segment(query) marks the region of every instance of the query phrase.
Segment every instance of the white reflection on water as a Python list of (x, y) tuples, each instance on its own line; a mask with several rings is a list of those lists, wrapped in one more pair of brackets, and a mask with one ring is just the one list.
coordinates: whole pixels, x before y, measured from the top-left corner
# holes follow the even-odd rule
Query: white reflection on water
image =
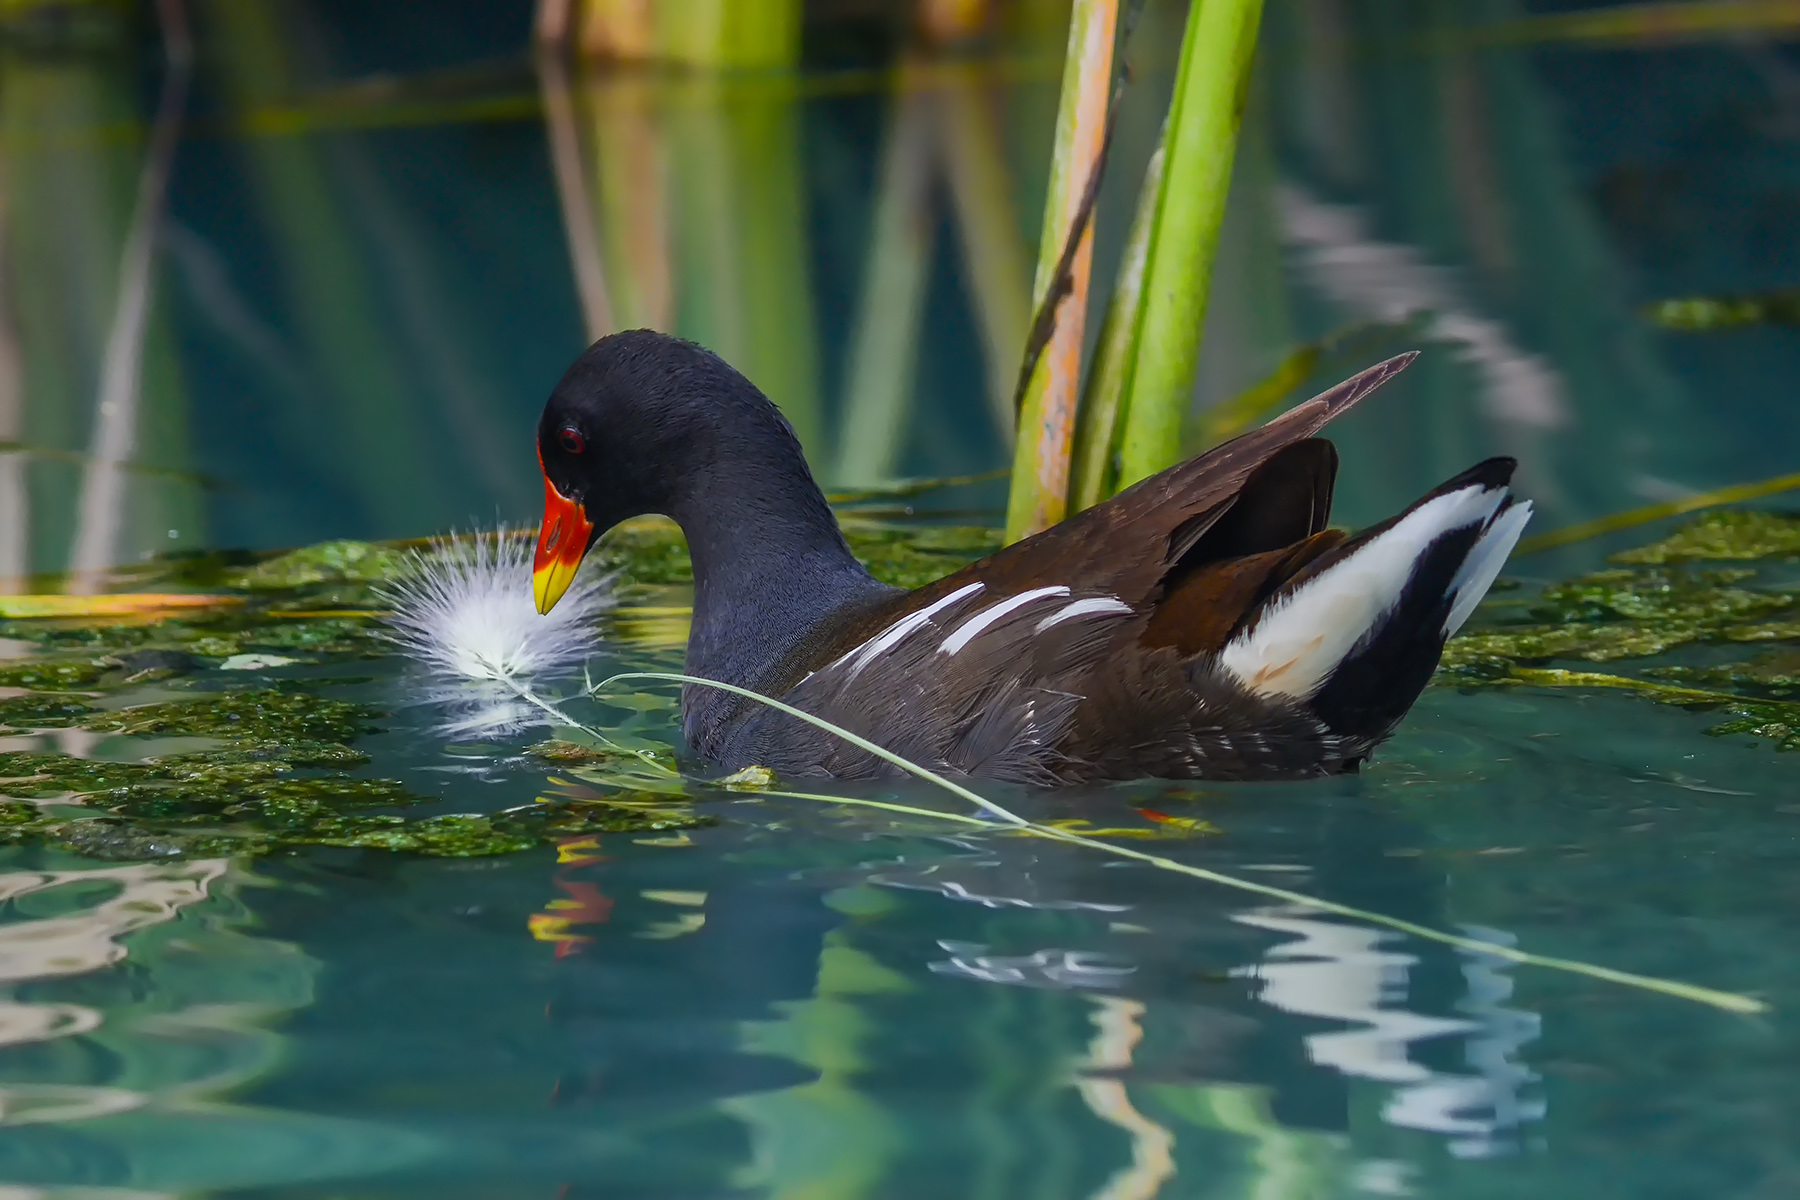
[[(250, 879), (222, 859), (0, 872), (0, 1044), (77, 1036), (87, 1053), (5, 1061), (33, 1074), (54, 1063), (73, 1064), (82, 1075), (72, 1081), (0, 1076), (0, 1126), (58, 1124), (58, 1137), (93, 1150), (80, 1169), (109, 1173), (116, 1187), (0, 1182), (0, 1200), (152, 1200), (390, 1170), (446, 1154), (442, 1140), (372, 1122), (231, 1103), (222, 1098), (274, 1072), (286, 1052), (286, 1038), (271, 1026), (277, 1018), (313, 1003), (318, 964), (290, 943), (244, 931), (253, 919), (236, 892)], [(22, 985), (56, 995), (59, 981), (83, 976), (77, 986), (95, 1005), (25, 1002), (17, 997)], [(0, 1154), (0, 1177), (24, 1170), (42, 1176), (26, 1138)], [(130, 972), (115, 969), (129, 958)]]
[(978, 904), (991, 909), (1026, 909), (1040, 911), (1086, 911), (1111, 914), (1131, 912), (1132, 905), (1081, 900), (1068, 897), (1069, 881), (1053, 873), (1042, 879), (1033, 871), (1034, 864), (992, 854), (978, 843), (951, 837), (944, 842), (967, 851), (966, 857), (917, 863), (900, 860), (893, 865), (867, 874), (868, 882), (880, 886), (906, 890), (935, 892), (955, 901)]
[[(1456, 1006), (1467, 1018), (1435, 1017), (1407, 1010), (1409, 975), (1418, 957), (1380, 947), (1399, 936), (1391, 932), (1295, 915), (1304, 910), (1271, 908), (1234, 915), (1235, 921), (1299, 938), (1272, 947), (1261, 962), (1233, 973), (1261, 981), (1260, 1000), (1283, 1011), (1342, 1022), (1353, 1028), (1308, 1035), (1304, 1040), (1311, 1061), (1346, 1075), (1396, 1086), (1383, 1108), (1383, 1118), (1392, 1125), (1448, 1136), (1451, 1152), (1463, 1157), (1484, 1157), (1511, 1149), (1520, 1127), (1545, 1116), (1543, 1100), (1531, 1094), (1539, 1077), (1514, 1059), (1520, 1047), (1538, 1036), (1538, 1016), (1503, 1007), (1513, 990), (1501, 959), (1475, 953), (1465, 954), (1462, 973), (1469, 991)], [(1416, 1043), (1453, 1035), (1464, 1036), (1468, 1075), (1434, 1070), (1411, 1057)], [(1472, 930), (1469, 935), (1503, 944), (1511, 939), (1496, 930)]]
[(1126, 981), (1137, 968), (1106, 956), (1084, 951), (1050, 948), (1019, 956), (986, 955), (987, 946), (940, 939), (938, 945), (952, 955), (949, 960), (928, 963), (931, 973), (1017, 986), (1078, 990), (1114, 988)]
[[(0, 874), (0, 904), (15, 905), (20, 899), (69, 885), (109, 884), (118, 890), (74, 913), (0, 923), (0, 986), (6, 987), (95, 971), (126, 957), (120, 937), (168, 921), (186, 907), (207, 898), (209, 886), (227, 872), (228, 860), (214, 859), (167, 864), (138, 864), (60, 871), (19, 871)], [(80, 1120), (131, 1110), (149, 1102), (151, 1095), (129, 1088), (32, 1083), (0, 1085), (0, 1125)], [(97, 1030), (104, 1021), (100, 1011), (76, 1004), (19, 1001), (0, 997), (0, 1047), (82, 1034)]]
[(1296, 250), (1301, 267), (1318, 289), (1349, 311), (1381, 322), (1400, 322), (1426, 314), (1428, 336), (1458, 346), (1458, 355), (1478, 371), (1483, 407), (1493, 420), (1536, 429), (1559, 428), (1570, 422), (1562, 378), (1547, 360), (1520, 347), (1502, 322), (1475, 313), (1447, 269), (1429, 263), (1415, 247), (1375, 240), (1358, 210), (1325, 203), (1291, 182), (1277, 190), (1277, 211), (1285, 240)]
[(0, 984), (87, 972), (123, 959), (127, 951), (116, 938), (174, 917), (182, 909), (207, 897), (209, 885), (228, 871), (228, 859), (207, 859), (165, 864), (142, 864), (60, 871), (0, 873), (0, 905), (67, 884), (104, 882), (116, 885), (120, 891), (77, 914), (0, 924)]

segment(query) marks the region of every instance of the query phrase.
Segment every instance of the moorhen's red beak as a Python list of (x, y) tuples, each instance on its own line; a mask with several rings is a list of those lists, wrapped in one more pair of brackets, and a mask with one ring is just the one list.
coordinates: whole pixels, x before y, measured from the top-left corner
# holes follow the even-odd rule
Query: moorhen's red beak
[(545, 512), (534, 558), (533, 581), (536, 606), (540, 614), (547, 614), (564, 594), (573, 580), (587, 551), (593, 528), (587, 519), (582, 505), (562, 495), (545, 475)]

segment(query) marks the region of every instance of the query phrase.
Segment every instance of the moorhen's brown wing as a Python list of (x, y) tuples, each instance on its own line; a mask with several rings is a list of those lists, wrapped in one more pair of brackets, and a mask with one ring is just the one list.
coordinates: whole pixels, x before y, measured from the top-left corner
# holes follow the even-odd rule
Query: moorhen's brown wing
[[(928, 605), (974, 578), (984, 580), (996, 597), (1040, 586), (1064, 584), (1085, 593), (1113, 595), (1135, 605), (1154, 603), (1168, 574), (1235, 508), (1252, 518), (1279, 505), (1286, 528), (1295, 534), (1280, 546), (1323, 529), (1329, 508), (1336, 453), (1324, 442), (1298, 454), (1267, 486), (1239, 499), (1260, 468), (1309, 438), (1405, 368), (1417, 355), (1408, 352), (1371, 367), (1249, 432), (1145, 480), (1103, 502), (907, 597), (908, 604)], [(1307, 507), (1307, 520), (1297, 522), (1287, 515), (1296, 501)], [(1246, 539), (1238, 554), (1278, 548)], [(1254, 519), (1242, 522), (1254, 533)]]
[[(1414, 355), (1403, 355), (1369, 369), (1261, 427), (955, 574), (860, 615), (815, 653), (814, 669), (785, 698), (927, 766), (1045, 784), (1071, 775), (1064, 748), (1087, 741), (1079, 731), (1097, 667), (1114, 680), (1108, 691), (1140, 678), (1146, 693), (1104, 723), (1110, 727), (1140, 711), (1146, 726), (1183, 725), (1198, 700), (1178, 661), (1218, 647), (1249, 609), (1342, 536), (1325, 530), (1337, 460), (1331, 445), (1311, 436), (1407, 365)], [(773, 713), (753, 719), (734, 740), (733, 759), (845, 777), (876, 773), (882, 765), (830, 735)], [(1145, 727), (1147, 743), (1168, 732)], [(1245, 721), (1272, 719), (1268, 714), (1245, 712)]]

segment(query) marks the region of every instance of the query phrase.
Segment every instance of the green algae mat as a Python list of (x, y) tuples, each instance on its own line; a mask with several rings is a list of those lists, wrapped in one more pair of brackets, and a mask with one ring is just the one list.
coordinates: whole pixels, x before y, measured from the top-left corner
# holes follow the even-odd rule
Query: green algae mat
[[(668, 835), (712, 822), (703, 805), (708, 785), (643, 771), (642, 756), (673, 765), (667, 695), (609, 697), (607, 711), (625, 714), (604, 746), (567, 735), (518, 750), (544, 769), (551, 784), (540, 802), (491, 813), (433, 813), (434, 797), (361, 771), (371, 759), (357, 744), (386, 727), (391, 714), (343, 694), (395, 665), (381, 620), (381, 586), (408, 571), (421, 547), (334, 542), (265, 558), (219, 555), (174, 558), (133, 571), (131, 587), (214, 592), (236, 604), (91, 619), (41, 618), (0, 620), (9, 657), (0, 660), (0, 768), (0, 839), (49, 843), (95, 858), (124, 860), (272, 853), (303, 846), (336, 846), (454, 857), (505, 853), (597, 833)], [(1710, 734), (1754, 737), (1781, 751), (1800, 745), (1800, 515), (1720, 510), (1688, 522), (1660, 540), (1613, 555), (1608, 569), (1537, 588), (1497, 588), (1481, 616), (1445, 655), (1438, 686), (1466, 689), (1566, 687), (1622, 689), (1650, 702), (1693, 710)], [(619, 607), (604, 634), (618, 642), (676, 653), (685, 635), (686, 548), (672, 525), (646, 520), (617, 531), (595, 551), (598, 569), (614, 575)], [(988, 529), (849, 522), (851, 544), (877, 577), (918, 587), (996, 549), (997, 533)], [(104, 740), (104, 758), (83, 750)]]

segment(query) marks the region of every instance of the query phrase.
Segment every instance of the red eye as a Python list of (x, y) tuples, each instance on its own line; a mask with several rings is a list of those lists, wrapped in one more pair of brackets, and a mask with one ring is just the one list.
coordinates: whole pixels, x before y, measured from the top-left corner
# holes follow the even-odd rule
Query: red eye
[(584, 453), (586, 444), (585, 440), (581, 433), (574, 429), (565, 427), (558, 432), (557, 441), (560, 447), (568, 453), (578, 455)]

